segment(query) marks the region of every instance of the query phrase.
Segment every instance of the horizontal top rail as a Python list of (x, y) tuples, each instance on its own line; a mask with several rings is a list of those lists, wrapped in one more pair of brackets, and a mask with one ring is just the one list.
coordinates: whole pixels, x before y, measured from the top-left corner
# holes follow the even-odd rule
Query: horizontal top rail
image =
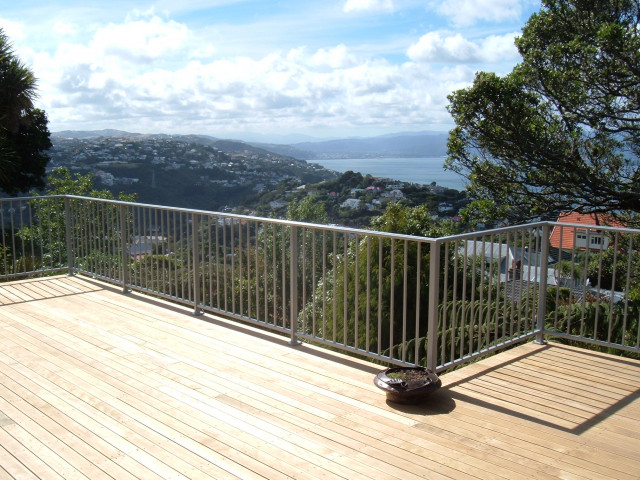
[(551, 221), (547, 223), (551, 226), (559, 226), (570, 229), (593, 230), (598, 230), (616, 232), (622, 232), (630, 234), (640, 234), (640, 229), (636, 229), (627, 227), (620, 227), (604, 225), (589, 225), (573, 223), (567, 223), (561, 222)]
[(97, 201), (108, 204), (147, 208), (158, 208), (166, 211), (206, 215), (215, 215), (219, 217), (241, 219), (251, 221), (264, 221), (280, 225), (304, 227), (345, 233), (373, 235), (388, 238), (437, 243), (443, 243), (455, 240), (463, 240), (476, 238), (480, 236), (488, 236), (511, 232), (519, 231), (523, 228), (534, 229), (547, 225), (551, 227), (556, 226), (578, 229), (596, 229), (606, 231), (617, 231), (634, 234), (640, 234), (640, 229), (602, 225), (589, 225), (551, 221), (540, 221), (529, 223), (495, 228), (440, 237), (430, 237), (392, 233), (360, 228), (347, 227), (335, 224), (322, 224), (240, 214), (229, 213), (217, 211), (185, 208), (162, 205), (133, 202), (111, 199), (73, 195), (44, 195), (44, 196), (10, 197), (0, 198), (0, 201), (27, 201), (46, 198), (64, 198), (93, 201)]
[(371, 235), (388, 238), (427, 242), (434, 242), (440, 239), (435, 238), (385, 232), (380, 231), (347, 227), (334, 224), (321, 224), (266, 217), (253, 216), (247, 215), (178, 207), (124, 201), (113, 199), (106, 199), (91, 197), (72, 195), (51, 195), (47, 196), (25, 197), (15, 197), (0, 199), (0, 201), (7, 201), (11, 200), (22, 201), (26, 201), (50, 198), (65, 198), (89, 201), (97, 201), (108, 204), (129, 206), (139, 208), (153, 208), (171, 212), (204, 215), (213, 215), (224, 218), (230, 218), (251, 221), (262, 221), (285, 226), (292, 226), (303, 227), (350, 234)]

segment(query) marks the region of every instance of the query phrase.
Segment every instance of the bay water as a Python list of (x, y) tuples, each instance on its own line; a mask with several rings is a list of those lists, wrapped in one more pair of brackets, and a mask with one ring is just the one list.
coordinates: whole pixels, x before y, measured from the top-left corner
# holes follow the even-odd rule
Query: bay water
[(444, 169), (445, 157), (418, 157), (414, 158), (361, 158), (308, 160), (309, 163), (316, 163), (328, 169), (343, 173), (347, 171), (357, 172), (364, 175), (369, 174), (375, 177), (388, 178), (395, 180), (420, 184), (430, 184), (434, 182), (440, 186), (457, 190), (464, 190), (467, 180), (457, 173)]

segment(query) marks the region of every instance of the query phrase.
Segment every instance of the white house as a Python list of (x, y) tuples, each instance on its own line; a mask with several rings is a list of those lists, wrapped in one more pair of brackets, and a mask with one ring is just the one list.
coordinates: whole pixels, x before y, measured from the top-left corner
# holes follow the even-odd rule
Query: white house
[[(467, 240), (460, 250), (461, 255), (471, 258), (480, 256), (487, 265), (493, 263), (497, 264), (501, 282), (517, 278), (532, 282), (539, 282), (542, 274), (540, 253), (521, 247), (501, 243)], [(556, 285), (555, 267), (547, 267), (546, 277), (548, 285)], [(553, 257), (548, 257), (548, 265), (552, 265), (554, 261)]]
[(346, 200), (341, 204), (341, 208), (345, 208), (356, 209), (360, 207), (361, 201), (360, 199), (350, 198)]
[(401, 190), (397, 189), (393, 189), (393, 190), (386, 192), (383, 193), (382, 196), (387, 199), (394, 201), (397, 201), (405, 199), (405, 196)]

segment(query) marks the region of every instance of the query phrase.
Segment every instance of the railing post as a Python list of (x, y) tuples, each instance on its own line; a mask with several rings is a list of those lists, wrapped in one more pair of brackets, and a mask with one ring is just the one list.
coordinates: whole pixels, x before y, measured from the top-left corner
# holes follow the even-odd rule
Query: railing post
[(70, 201), (69, 197), (65, 196), (64, 200), (65, 210), (65, 238), (67, 255), (68, 271), (68, 275), (73, 275), (74, 271), (74, 255), (72, 249), (72, 245), (71, 208)]
[(192, 256), (193, 278), (193, 284), (194, 292), (193, 296), (194, 300), (194, 315), (200, 315), (204, 312), (199, 308), (200, 302), (200, 285), (199, 252), (198, 231), (199, 229), (198, 214), (193, 212), (192, 217)]
[(540, 254), (541, 258), (540, 267), (540, 273), (538, 305), (537, 312), (537, 323), (536, 327), (538, 331), (535, 342), (539, 344), (546, 344), (544, 337), (545, 326), (546, 306), (547, 279), (548, 273), (549, 241), (550, 234), (549, 229), (549, 224), (545, 223), (542, 228), (541, 243), (541, 250)]
[(431, 241), (430, 246), (429, 287), (428, 324), (427, 363), (427, 368), (435, 372), (437, 367), (437, 355), (439, 339), (438, 330), (439, 318), (438, 318), (440, 275), (440, 243), (436, 241)]
[(300, 343), (297, 338), (298, 314), (298, 226), (291, 226), (290, 229), (290, 325), (291, 331), (289, 345), (299, 345)]
[(128, 235), (127, 206), (123, 204), (120, 207), (120, 245), (122, 269), (121, 275), (122, 289), (123, 293), (128, 293), (129, 291), (128, 287), (129, 281), (129, 240)]

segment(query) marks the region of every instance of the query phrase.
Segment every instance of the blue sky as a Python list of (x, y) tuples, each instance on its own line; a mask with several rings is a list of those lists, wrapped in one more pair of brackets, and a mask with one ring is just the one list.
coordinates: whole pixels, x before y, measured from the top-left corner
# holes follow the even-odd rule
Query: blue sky
[(171, 0), (149, 1), (127, 0), (22, 0), (9, 3), (0, 12), (0, 25), (13, 43), (15, 51), (39, 78), (39, 106), (47, 111), (51, 131), (113, 128), (142, 133), (190, 133), (251, 140), (295, 140), (304, 135), (320, 138), (367, 136), (405, 131), (448, 130), (453, 125), (446, 109), (448, 94), (471, 83), (477, 70), (507, 74), (520, 59), (512, 42), (530, 15), (541, 7), (538, 0), (324, 0), (314, 1)]

